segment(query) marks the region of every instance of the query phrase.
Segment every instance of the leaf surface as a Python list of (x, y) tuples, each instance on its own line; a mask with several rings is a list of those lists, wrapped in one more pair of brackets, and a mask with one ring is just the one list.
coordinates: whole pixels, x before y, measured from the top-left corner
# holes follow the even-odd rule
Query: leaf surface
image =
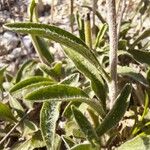
[(116, 149), (119, 150), (129, 150), (127, 149), (132, 150), (136, 150), (134, 149), (139, 150), (149, 150), (150, 148), (150, 135), (138, 135), (138, 136), (124, 143), (118, 148)]
[(47, 149), (52, 150), (54, 149), (55, 143), (55, 135), (57, 123), (57, 121), (59, 117), (60, 102), (58, 101), (52, 101), (48, 102), (44, 102), (41, 110), (40, 117), (40, 125), (43, 138), (46, 143), (47, 147)]
[(115, 103), (114, 103), (113, 107), (108, 113), (102, 122), (97, 128), (97, 133), (100, 137), (101, 136), (112, 128), (116, 125), (117, 125), (120, 120), (121, 120), (125, 113), (129, 104), (131, 93), (131, 87), (128, 83), (123, 89), (120, 94), (117, 98)]
[(4, 28), (14, 31), (29, 34), (36, 36), (38, 36), (50, 39), (63, 45), (66, 46), (79, 53), (85, 58), (91, 62), (92, 64), (96, 66), (106, 79), (110, 80), (110, 78), (100, 64), (95, 55), (92, 51), (92, 50), (88, 48), (86, 44), (80, 39), (72, 34), (62, 29), (55, 26), (45, 24), (33, 23), (12, 23), (8, 24), (5, 24)]
[(86, 143), (83, 144), (79, 144), (72, 147), (71, 150), (99, 150), (96, 148), (92, 147), (92, 145), (87, 143), (85, 144)]
[(10, 121), (15, 122), (17, 121), (13, 114), (12, 114), (11, 110), (8, 106), (7, 104), (2, 104), (4, 103), (0, 102), (0, 118), (6, 120)]
[(88, 78), (90, 79), (92, 88), (94, 91), (96, 95), (101, 101), (101, 103), (104, 109), (105, 109), (106, 105), (105, 103), (106, 101), (106, 89), (105, 89), (103, 80), (96, 67), (92, 64), (86, 59), (79, 54), (72, 50), (67, 48), (64, 48), (65, 53), (67, 54), (69, 58), (73, 61), (78, 70), (82, 73)]
[(148, 82), (141, 73), (139, 73), (133, 68), (125, 66), (121, 67), (123, 66), (119, 66), (117, 67), (118, 71), (118, 75), (119, 74), (123, 76), (127, 76), (140, 83), (147, 87), (149, 86), (148, 83)]
[(23, 80), (20, 82), (19, 82), (13, 86), (10, 90), (10, 93), (12, 93), (22, 89), (32, 84), (41, 82), (46, 81), (52, 82), (53, 80), (49, 78), (45, 78), (41, 76), (33, 76), (35, 77), (31, 77), (27, 79)]
[(94, 145), (99, 143), (99, 140), (95, 130), (94, 129), (91, 124), (87, 119), (81, 112), (82, 111), (80, 111), (74, 106), (72, 106), (72, 111), (75, 119), (81, 130), (85, 135), (86, 137), (89, 141), (90, 142)]
[(98, 102), (94, 101), (89, 98), (87, 94), (80, 89), (75, 87), (68, 86), (68, 85), (59, 84), (57, 85), (52, 85), (41, 88), (34, 91), (28, 94), (24, 97), (26, 100), (35, 102), (52, 101), (72, 101), (77, 102), (75, 101), (84, 102), (86, 103), (95, 109), (100, 114), (104, 116), (104, 114), (103, 110), (99, 109), (101, 108)]

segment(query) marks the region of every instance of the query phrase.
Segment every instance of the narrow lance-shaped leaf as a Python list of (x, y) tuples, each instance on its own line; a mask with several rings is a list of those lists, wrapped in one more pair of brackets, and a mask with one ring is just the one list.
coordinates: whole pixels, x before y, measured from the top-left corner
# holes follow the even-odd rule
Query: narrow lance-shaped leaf
[(137, 39), (133, 42), (134, 43), (130, 46), (133, 47), (139, 42), (143, 39), (144, 39), (150, 36), (150, 28), (148, 28), (148, 29), (144, 31), (141, 35), (140, 34), (138, 38), (137, 36)]
[(121, 120), (125, 113), (129, 104), (131, 93), (131, 87), (128, 83), (123, 89), (120, 94), (117, 98), (115, 103), (113, 107), (108, 113), (102, 122), (99, 126), (98, 128), (97, 126), (97, 131), (96, 129), (98, 135), (101, 136), (108, 131), (113, 127), (118, 124), (119, 121)]
[(92, 39), (91, 26), (90, 13), (87, 13), (84, 19), (84, 26), (85, 38), (85, 42), (89, 48), (92, 48)]
[[(34, 46), (36, 51), (38, 54), (41, 61), (42, 62), (47, 63), (45, 64), (50, 64), (54, 61), (52, 56), (48, 48), (47, 44), (44, 39), (41, 39), (43, 38), (37, 36), (31, 35), (32, 42)], [(29, 9), (30, 22), (32, 22), (34, 20), (36, 22), (38, 22), (37, 8), (35, 0), (32, 0), (30, 4)]]
[(53, 67), (50, 67), (45, 64), (41, 63), (39, 65), (40, 69), (45, 73), (51, 77), (55, 79), (58, 79), (61, 75), (62, 67), (62, 63), (61, 62), (57, 62)]
[(149, 150), (150, 146), (150, 135), (140, 135), (128, 141), (123, 144), (118, 148), (116, 149), (119, 150), (136, 150), (134, 149), (143, 150)]
[(99, 144), (99, 142), (100, 142), (95, 130), (92, 126), (91, 124), (87, 119), (81, 112), (82, 111), (80, 111), (74, 106), (72, 106), (72, 111), (74, 115), (74, 117), (81, 130), (85, 135), (86, 137), (92, 145)]
[(41, 110), (40, 117), (40, 125), (43, 138), (46, 143), (47, 149), (49, 150), (53, 150), (55, 145), (55, 135), (57, 123), (57, 121), (59, 117), (60, 102), (56, 101), (51, 101), (49, 102), (44, 102)]
[(43, 62), (47, 64), (51, 64), (54, 60), (48, 48), (47, 44), (44, 39), (41, 38), (37, 36), (31, 35), (32, 42), (42, 62)]
[(73, 86), (78, 86), (79, 84), (79, 73), (76, 73), (72, 74), (68, 76), (59, 83), (63, 84), (67, 84)]
[(148, 84), (148, 80), (147, 82), (146, 78), (144, 78), (144, 76), (136, 71), (135, 69), (130, 67), (125, 66), (121, 67), (123, 66), (119, 66), (117, 67), (118, 71), (118, 75), (119, 74), (123, 76), (127, 76), (140, 83), (147, 87), (149, 86)]
[(76, 14), (76, 18), (79, 32), (80, 40), (81, 38), (84, 42), (85, 41), (85, 37), (84, 28), (84, 19), (82, 18), (81, 17), (78, 12)]
[(95, 148), (90, 144), (88, 143), (80, 143), (82, 144), (78, 144), (72, 147), (71, 150), (97, 150), (99, 149)]
[(16, 77), (15, 82), (16, 83), (20, 81), (23, 75), (23, 72), (26, 67), (32, 64), (37, 63), (33, 60), (27, 60), (20, 68), (17, 73)]
[(106, 32), (108, 28), (108, 25), (106, 23), (104, 24), (100, 27), (100, 29), (96, 38), (94, 49), (96, 49), (99, 45), (102, 39)]
[(13, 115), (10, 108), (5, 104), (4, 104), (0, 102), (0, 119), (2, 119), (14, 122), (15, 121), (16, 122), (17, 121), (15, 117)]
[(0, 71), (0, 90), (2, 88), (2, 84), (4, 79), (4, 73), (7, 67), (8, 66), (5, 66), (1, 68)]
[(65, 145), (68, 150), (75, 145), (75, 143), (71, 138), (64, 135), (62, 136), (62, 140), (63, 140)]
[(52, 83), (53, 80), (49, 78), (45, 78), (41, 76), (33, 76), (35, 77), (31, 77), (20, 82), (16, 84), (10, 89), (10, 93), (12, 93), (22, 89), (23, 88), (24, 88), (32, 84), (45, 81), (51, 81)]
[(126, 54), (128, 55), (129, 53), (129, 57), (130, 56), (138, 62), (148, 64), (146, 65), (150, 65), (150, 58), (149, 60), (150, 56), (150, 52), (143, 50), (138, 50), (130, 49), (132, 50), (128, 50)]
[(29, 6), (29, 10), (30, 22), (32, 22), (34, 14), (34, 10), (36, 6), (36, 4), (35, 0), (31, 0), (31, 2)]
[(53, 85), (41, 88), (34, 91), (28, 94), (24, 97), (27, 100), (36, 102), (51, 101), (72, 101), (77, 102), (75, 101), (83, 102), (87, 103), (89, 105), (94, 109), (102, 116), (106, 115), (105, 114), (104, 111), (99, 108), (101, 108), (98, 102), (94, 101), (90, 99), (89, 98), (87, 94), (80, 89), (75, 87), (70, 87), (72, 86), (57, 84), (59, 85)]
[(5, 24), (4, 28), (18, 32), (24, 33), (31, 34), (35, 36), (38, 36), (50, 39), (55, 41), (70, 48), (79, 53), (87, 59), (94, 65), (98, 68), (101, 73), (106, 80), (110, 80), (110, 78), (103, 68), (102, 67), (94, 54), (86, 45), (82, 40), (70, 33), (62, 29), (55, 26), (45, 24), (33, 23), (12, 23), (8, 24)]
[(81, 71), (81, 73), (83, 73), (86, 77), (90, 79), (92, 88), (94, 91), (96, 95), (101, 101), (101, 103), (104, 109), (105, 109), (106, 105), (106, 90), (104, 86), (103, 80), (100, 75), (96, 67), (93, 65), (86, 59), (79, 54), (72, 50), (73, 49), (64, 48), (65, 53), (66, 53), (71, 60), (72, 60), (79, 71)]
[[(96, 14), (99, 19), (102, 23), (106, 23), (106, 22), (102, 16), (97, 10), (96, 13)], [(82, 7), (88, 8), (90, 11), (93, 11), (93, 8), (92, 7), (83, 5)]]

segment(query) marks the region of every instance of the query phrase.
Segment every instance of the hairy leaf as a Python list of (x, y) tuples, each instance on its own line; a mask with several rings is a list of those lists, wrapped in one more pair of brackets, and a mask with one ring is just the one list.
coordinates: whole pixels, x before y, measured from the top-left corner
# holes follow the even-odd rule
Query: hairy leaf
[(67, 149), (69, 149), (75, 145), (74, 141), (69, 137), (68, 137), (64, 135), (62, 136), (62, 140), (63, 140), (65, 145)]
[(88, 78), (90, 79), (92, 88), (94, 91), (96, 95), (101, 101), (101, 103), (104, 109), (105, 109), (106, 105), (105, 102), (106, 104), (106, 89), (105, 89), (103, 80), (96, 67), (93, 65), (86, 59), (79, 54), (72, 50), (67, 48), (64, 48), (65, 53), (67, 54), (69, 58), (73, 61), (78, 70), (82, 73)]
[(38, 54), (40, 59), (41, 59), (41, 61), (47, 64), (51, 64), (54, 60), (48, 48), (47, 44), (44, 39), (41, 38), (37, 36), (31, 35), (32, 42), (34, 46), (34, 47), (36, 50)]
[(18, 71), (16, 76), (15, 83), (19, 82), (21, 80), (23, 73), (24, 69), (31, 64), (35, 63), (35, 61), (31, 60), (27, 60), (21, 67)]
[(150, 58), (149, 60), (150, 56), (150, 52), (142, 50), (137, 50), (131, 49), (133, 50), (129, 50), (127, 51), (132, 58), (133, 56), (133, 60), (134, 59), (138, 62), (148, 64), (146, 65), (150, 65)]
[(17, 121), (13, 114), (12, 115), (11, 109), (6, 105), (8, 104), (2, 104), (4, 103), (0, 102), (0, 119), (2, 119), (14, 122), (15, 121), (16, 122)]
[(128, 83), (123, 89), (120, 94), (117, 98), (115, 103), (113, 107), (108, 113), (102, 122), (99, 126), (98, 128), (97, 126), (97, 131), (96, 129), (98, 135), (101, 136), (108, 131), (113, 127), (118, 124), (118, 123), (122, 118), (124, 115), (129, 104), (131, 93), (131, 87)]
[(55, 135), (57, 123), (57, 121), (59, 117), (60, 102), (56, 101), (51, 101), (49, 102), (44, 102), (41, 110), (40, 119), (40, 125), (43, 138), (46, 143), (47, 149), (52, 150), (54, 149), (55, 143)]
[(75, 87), (70, 87), (72, 86), (57, 84), (59, 85), (53, 85), (41, 88), (34, 91), (26, 95), (25, 98), (27, 100), (36, 102), (49, 101), (75, 101), (84, 102), (86, 103), (95, 109), (100, 115), (104, 116), (105, 114), (98, 103), (96, 101), (90, 100), (87, 94), (80, 89)]
[(119, 150), (129, 150), (127, 149), (132, 150), (136, 150), (134, 149), (139, 150), (149, 150), (150, 148), (150, 135), (138, 135), (138, 136), (128, 141), (123, 144), (118, 148), (116, 149)]
[(99, 142), (98, 136), (97, 136), (96, 132), (89, 121), (87, 119), (81, 112), (82, 111), (80, 111), (74, 106), (72, 106), (72, 111), (74, 115), (74, 117), (81, 130), (85, 135), (86, 137), (89, 141), (90, 142), (95, 145), (96, 144), (100, 143)]
[(133, 47), (139, 42), (144, 39), (148, 37), (150, 37), (150, 28), (149, 28), (144, 31), (142, 32), (144, 33), (140, 33), (142, 34), (138, 36), (140, 37), (136, 37), (138, 38), (133, 42), (134, 43), (130, 46)]
[(24, 142), (23, 143), (19, 143), (15, 145), (12, 147), (10, 147), (14, 150), (32, 150), (40, 148), (45, 147), (45, 143), (42, 139), (41, 133), (38, 131), (36, 132), (35, 132), (33, 136), (31, 137), (33, 138), (30, 138)]
[(79, 84), (79, 73), (76, 73), (72, 74), (68, 76), (59, 83), (63, 84), (67, 84), (71, 86), (78, 86)]
[(96, 38), (95, 44), (94, 48), (95, 46), (95, 50), (98, 46), (99, 48), (99, 45), (102, 39), (106, 32), (108, 28), (108, 25), (106, 23), (104, 24), (100, 27), (100, 29)]
[(53, 80), (49, 78), (45, 78), (41, 76), (33, 76), (35, 77), (31, 77), (27, 79), (23, 80), (20, 82), (16, 84), (10, 89), (10, 93), (12, 93), (22, 89), (32, 84), (45, 81), (49, 81), (52, 82)]
[(94, 54), (86, 45), (83, 41), (72, 34), (66, 31), (55, 26), (43, 24), (35, 23), (12, 23), (8, 24), (5, 24), (4, 28), (18, 32), (30, 34), (36, 36), (44, 37), (49, 39), (54, 40), (54, 41), (66, 46), (79, 53), (87, 59), (94, 65), (95, 65), (107, 80), (110, 80), (110, 78), (103, 68), (102, 67)]
[(71, 150), (100, 150), (98, 148), (94, 148), (91, 144), (87, 143), (82, 143), (77, 145), (76, 145), (71, 148)]
[(0, 68), (0, 90), (2, 88), (2, 84), (4, 80), (4, 73), (7, 67), (8, 66), (3, 66), (5, 67)]
[(123, 76), (127, 76), (131, 78), (136, 81), (137, 81), (147, 87), (149, 86), (148, 83), (149, 82), (145, 79), (147, 78), (144, 78), (144, 76), (136, 71), (136, 70), (130, 67), (124, 66), (123, 67), (119, 66), (117, 67), (118, 71), (118, 75), (119, 74)]
[(63, 63), (59, 62), (55, 64), (54, 67), (50, 67), (43, 63), (40, 63), (39, 65), (40, 69), (51, 77), (55, 79), (56, 79), (60, 78), (62, 70), (62, 64)]

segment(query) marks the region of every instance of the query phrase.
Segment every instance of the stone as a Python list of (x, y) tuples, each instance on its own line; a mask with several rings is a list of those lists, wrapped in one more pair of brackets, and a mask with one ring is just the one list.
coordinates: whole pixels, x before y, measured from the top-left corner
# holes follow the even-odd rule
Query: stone
[(18, 57), (22, 55), (23, 55), (23, 49), (22, 51), (21, 47), (20, 47), (13, 49), (13, 50), (11, 54), (12, 55), (17, 58)]
[(15, 33), (8, 31), (6, 31), (3, 35), (0, 41), (0, 47), (3, 47), (1, 46), (5, 47), (6, 50), (9, 51), (15, 48), (16, 48), (19, 43), (19, 40)]
[(29, 35), (27, 35), (23, 37), (22, 40), (24, 46), (28, 51), (32, 51), (31, 50), (33, 47), (31, 39)]

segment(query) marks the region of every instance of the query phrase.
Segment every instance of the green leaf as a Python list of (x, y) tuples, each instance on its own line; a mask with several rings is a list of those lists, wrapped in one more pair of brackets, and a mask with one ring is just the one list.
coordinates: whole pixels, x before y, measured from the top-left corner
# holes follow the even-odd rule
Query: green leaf
[(100, 105), (96, 102), (89, 99), (88, 95), (80, 89), (75, 87), (70, 87), (72, 86), (57, 84), (59, 85), (53, 85), (41, 88), (34, 91), (26, 95), (25, 98), (27, 100), (36, 102), (47, 101), (75, 101), (84, 102), (86, 103), (95, 109), (100, 115), (104, 116), (105, 113), (100, 109)]
[(30, 137), (28, 136), (31, 135), (37, 131), (38, 131), (38, 126), (37, 128), (36, 124), (31, 121), (30, 121), (27, 119), (26, 118), (23, 122), (24, 127), (23, 128), (22, 133), (22, 137), (26, 138)]
[(31, 84), (27, 86), (23, 87), (16, 91), (12, 93), (13, 96), (17, 98), (21, 98), (25, 95), (37, 89), (51, 85), (56, 84), (55, 82), (47, 81), (41, 81), (43, 82), (39, 82)]
[(62, 116), (63, 116), (68, 119), (72, 116), (72, 112), (71, 107), (73, 105), (77, 107), (79, 107), (81, 104), (81, 102), (69, 102), (67, 106), (65, 108), (62, 114)]
[(78, 70), (82, 73), (88, 78), (90, 79), (92, 88), (96, 95), (101, 101), (101, 103), (104, 109), (105, 109), (106, 105), (106, 89), (105, 89), (103, 80), (96, 67), (93, 65), (86, 59), (76, 52), (71, 49), (65, 48), (64, 49), (65, 53), (67, 54), (69, 58), (73, 61)]
[[(98, 18), (102, 23), (106, 23), (106, 22), (101, 14), (97, 11), (96, 10), (96, 15)], [(90, 11), (93, 11), (93, 8), (89, 6), (83, 5), (82, 7), (88, 8)]]
[(18, 71), (16, 76), (15, 83), (18, 83), (21, 79), (22, 78), (24, 69), (25, 69), (30, 65), (36, 63), (35, 61), (31, 60), (27, 60), (21, 67)]
[[(6, 28), (10, 30), (16, 31), (17, 32), (26, 33), (39, 36), (44, 36), (42, 37), (48, 38), (57, 42), (61, 44), (65, 45), (74, 49), (80, 53), (84, 55), (85, 55), (85, 57), (89, 57), (90, 59), (90, 55), (88, 56), (87, 55), (92, 53), (90, 51), (84, 42), (72, 34), (66, 31), (55, 26), (45, 24), (33, 23), (9, 23), (11, 24), (6, 24), (5, 27)], [(83, 53), (83, 50), (86, 50), (87, 49), (86, 53), (85, 51)], [(93, 56), (92, 54), (91, 58)]]
[(19, 101), (14, 98), (9, 94), (9, 103), (12, 109), (13, 109), (18, 112), (19, 115), (23, 115), (24, 111), (24, 109), (20, 103), (18, 102)]
[(146, 65), (150, 65), (150, 58), (149, 60), (150, 56), (150, 52), (142, 50), (135, 50), (134, 49), (126, 51), (129, 53), (129, 57), (130, 56), (138, 62), (148, 64)]
[(31, 77), (27, 79), (23, 80), (20, 82), (16, 84), (10, 89), (10, 93), (12, 93), (22, 89), (32, 84), (41, 82), (46, 81), (52, 82), (53, 80), (49, 78), (45, 78), (41, 76), (33, 76), (35, 77)]
[(101, 136), (112, 128), (116, 125), (117, 125), (120, 120), (121, 120), (125, 113), (129, 104), (131, 93), (131, 86), (128, 84), (125, 85), (125, 86), (118, 97), (117, 97), (116, 101), (113, 106), (113, 107), (108, 113), (102, 122), (99, 126), (98, 128), (97, 126), (97, 131), (96, 129), (98, 135)]
[(73, 87), (79, 86), (79, 73), (75, 73), (73, 74), (72, 74), (68, 76), (59, 83), (63, 84), (67, 84), (71, 86), (75, 86)]
[(147, 82), (146, 78), (144, 78), (144, 76), (136, 71), (135, 69), (130, 67), (125, 66), (121, 67), (123, 66), (118, 66), (117, 68), (118, 74), (122, 75), (123, 76), (127, 76), (140, 83), (147, 87), (149, 86), (148, 81)]
[(1, 68), (0, 71), (0, 90), (2, 88), (2, 84), (4, 80), (4, 73), (7, 67), (8, 66), (5, 66)]
[(35, 11), (36, 4), (35, 0), (31, 0), (31, 2), (29, 6), (29, 10), (30, 22), (32, 22), (34, 14), (34, 9)]
[(64, 135), (62, 136), (62, 140), (63, 140), (65, 145), (68, 150), (75, 145), (74, 141), (69, 137), (68, 137)]
[(100, 150), (98, 148), (94, 148), (91, 144), (88, 143), (84, 144), (86, 143), (82, 144), (84, 143), (80, 144), (79, 144), (72, 147), (71, 150)]
[(79, 32), (80, 40), (81, 38), (84, 42), (85, 41), (85, 37), (84, 28), (84, 19), (82, 18), (81, 17), (78, 12), (76, 14), (76, 18)]
[(140, 34), (138, 38), (137, 36), (137, 39), (133, 42), (134, 43), (130, 46), (133, 47), (137, 44), (142, 40), (150, 36), (150, 28), (146, 29), (142, 34), (141, 32), (141, 36)]
[(75, 119), (81, 130), (85, 135), (86, 137), (92, 145), (99, 144), (99, 142), (100, 142), (95, 130), (94, 129), (91, 124), (88, 120), (81, 112), (82, 111), (80, 111), (74, 106), (72, 106), (72, 111)]
[(108, 26), (105, 22), (105, 24), (102, 24), (99, 31), (97, 36), (96, 39), (94, 48), (95, 50), (98, 46), (99, 48), (99, 45), (106, 32), (108, 28)]
[(2, 103), (1, 101), (0, 103), (0, 119), (7, 120), (12, 122), (16, 122), (17, 121), (13, 114), (12, 114), (11, 110), (7, 105)]
[(43, 138), (46, 143), (47, 147), (47, 149), (52, 150), (54, 149), (55, 141), (55, 135), (57, 123), (58, 117), (59, 119), (60, 105), (61, 103), (57, 101), (51, 101), (49, 102), (44, 102), (41, 110), (40, 117), (40, 125)]
[(42, 139), (41, 133), (39, 131), (35, 132), (35, 134), (31, 137), (33, 138), (30, 138), (24, 142), (22, 143), (17, 144), (11, 148), (14, 150), (33, 150), (37, 148), (41, 148), (45, 146), (45, 143)]
[(34, 49), (35, 47), (37, 54), (38, 52), (39, 57), (41, 60), (43, 62), (47, 64), (51, 64), (54, 60), (48, 48), (47, 44), (44, 39), (41, 38), (37, 36), (31, 35), (33, 46), (34, 44)]
[(116, 149), (119, 150), (136, 150), (134, 149), (139, 150), (149, 150), (150, 148), (150, 135), (139, 135), (134, 138), (128, 141), (123, 144), (118, 148)]
[(40, 63), (39, 66), (41, 70), (51, 77), (57, 80), (60, 78), (62, 71), (62, 63), (61, 62), (57, 62), (54, 66), (55, 67), (50, 67), (43, 63)]
[(110, 78), (103, 68), (102, 67), (94, 54), (91, 49), (89, 49), (83, 41), (77, 37), (70, 33), (62, 29), (55, 26), (45, 24), (33, 23), (12, 23), (8, 24), (5, 24), (4, 28), (14, 31), (29, 34), (36, 36), (38, 36), (50, 39), (61, 44), (66, 46), (79, 53), (84, 57), (90, 61), (93, 65), (95, 65), (107, 80), (110, 80)]

